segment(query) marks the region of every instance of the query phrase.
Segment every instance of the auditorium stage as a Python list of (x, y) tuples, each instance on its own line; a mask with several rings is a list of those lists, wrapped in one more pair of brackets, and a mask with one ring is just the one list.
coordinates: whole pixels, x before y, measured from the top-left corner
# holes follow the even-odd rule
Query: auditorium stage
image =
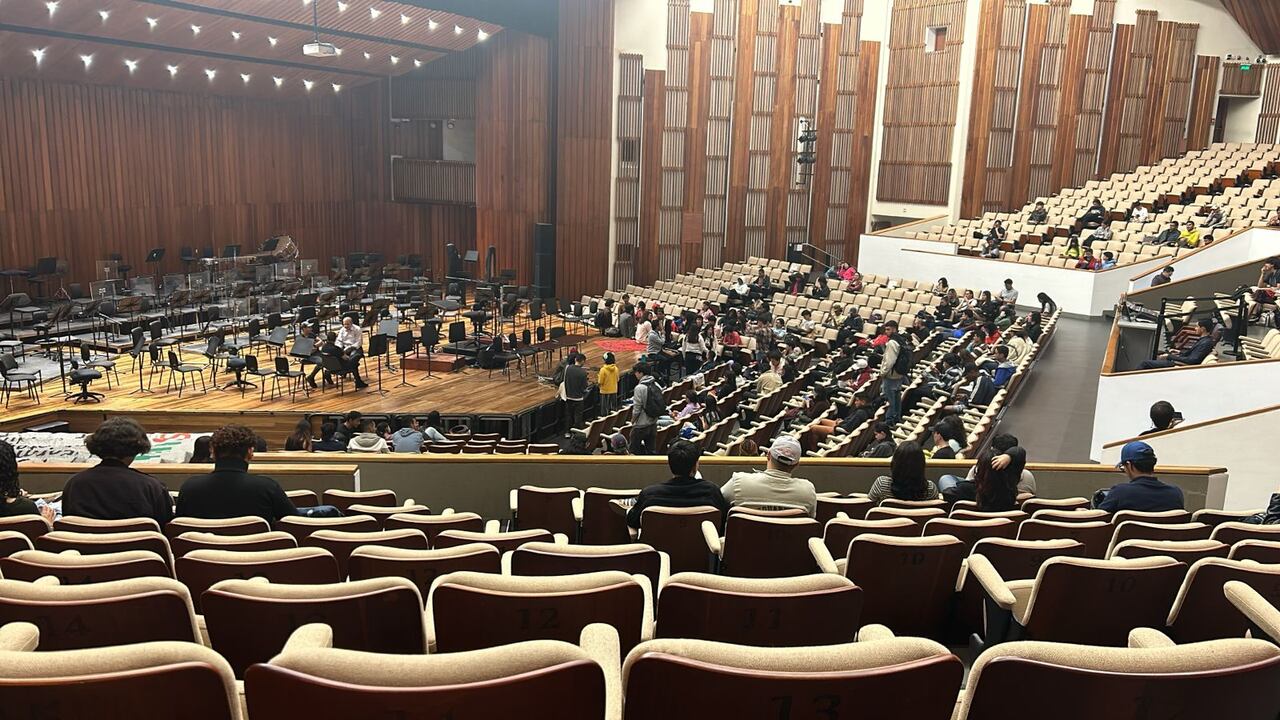
[[(436, 410), (447, 416), (478, 415), (517, 416), (556, 400), (556, 388), (538, 381), (531, 359), (523, 377), (512, 362), (509, 379), (500, 372), (469, 368), (451, 373), (436, 372), (428, 379), (423, 370), (408, 370), (405, 379), (415, 387), (400, 387), (401, 373), (383, 369), (382, 384), (385, 394), (377, 393), (377, 358), (366, 359), (368, 389), (357, 392), (349, 381), (343, 395), (335, 387), (266, 400), (259, 400), (259, 388), (221, 390), (210, 384), (208, 392), (203, 394), (194, 375), (188, 377), (187, 387), (180, 398), (176, 390), (168, 393), (158, 375), (152, 385), (152, 394), (138, 394), (139, 382), (129, 355), (115, 357), (121, 380), (108, 390), (105, 378), (93, 382), (91, 389), (106, 395), (101, 403), (73, 404), (61, 396), (61, 381), (56, 375), (44, 383), (39, 406), (17, 391), (0, 423), (0, 429), (17, 430), (53, 420), (67, 420), (75, 431), (90, 430), (106, 416), (132, 415), (154, 432), (206, 430), (233, 420), (251, 426), (277, 448), (299, 418), (312, 413), (342, 413), (353, 409), (366, 413), (425, 413)], [(578, 344), (592, 378), (602, 363), (602, 340), (616, 345), (619, 341), (594, 335)], [(637, 345), (633, 351), (615, 351), (620, 369), (629, 369), (642, 349)], [(557, 350), (548, 362), (545, 352), (540, 357), (539, 371), (549, 375), (561, 358)], [(183, 348), (182, 361), (204, 365), (204, 357), (191, 345)], [(259, 351), (260, 367), (270, 367), (274, 357), (268, 352)], [(235, 377), (220, 371), (216, 386), (223, 386)], [(268, 397), (274, 381), (266, 378)]]

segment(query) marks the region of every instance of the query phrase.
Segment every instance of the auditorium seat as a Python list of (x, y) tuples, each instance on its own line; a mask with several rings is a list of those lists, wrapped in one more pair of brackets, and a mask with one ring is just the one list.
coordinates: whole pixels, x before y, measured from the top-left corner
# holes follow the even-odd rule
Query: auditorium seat
[(638, 540), (668, 555), (670, 559), (670, 569), (672, 573), (693, 571), (706, 573), (710, 568), (710, 558), (702, 532), (702, 523), (711, 522), (719, 532), (724, 522), (721, 511), (711, 506), (698, 506), (689, 508), (647, 507), (641, 514), (641, 525)]
[(389, 519), (396, 514), (413, 515), (430, 515), (432, 510), (427, 506), (415, 503), (410, 500), (403, 505), (389, 506), (368, 505), (359, 503), (350, 505), (345, 512), (351, 514), (367, 515), (377, 520), (385, 530)]
[(1240, 582), (1254, 589), (1268, 602), (1273, 605), (1280, 603), (1280, 565), (1265, 565), (1253, 562), (1218, 558), (1208, 558), (1196, 562), (1188, 571), (1168, 618), (1166, 633), (1181, 645), (1206, 640), (1244, 636), (1249, 627), (1247, 620), (1235, 611), (1223, 591), (1227, 582)]
[(1194, 522), (1178, 523), (1155, 523), (1130, 519), (1114, 523), (1115, 528), (1108, 551), (1108, 558), (1120, 543), (1134, 539), (1157, 541), (1188, 541), (1209, 539), (1212, 529), (1209, 525)]
[(1127, 521), (1135, 521), (1153, 524), (1186, 524), (1192, 521), (1192, 514), (1184, 510), (1174, 510), (1155, 512), (1149, 512), (1129, 510), (1121, 510), (1111, 515), (1111, 522), (1115, 527)]
[(171, 540), (171, 546), (175, 559), (180, 558), (192, 550), (207, 549), (247, 552), (278, 550), (296, 548), (298, 544), (294, 536), (284, 531), (270, 531), (247, 535), (225, 535), (202, 532), (185, 532)]
[(304, 547), (318, 547), (329, 551), (337, 561), (339, 578), (346, 578), (348, 574), (348, 558), (356, 548), (366, 545), (424, 550), (428, 548), (426, 536), (420, 529), (405, 529), (365, 532), (349, 532), (337, 530), (319, 530), (302, 540), (300, 545)]
[(817, 501), (815, 519), (825, 527), (829, 521), (836, 518), (839, 513), (844, 513), (847, 518), (855, 520), (865, 519), (867, 512), (876, 505), (867, 497), (826, 497), (819, 495)]
[(937, 637), (942, 636), (950, 616), (953, 597), (965, 552), (964, 544), (952, 536), (898, 537), (876, 534), (861, 534), (850, 543), (846, 558), (835, 561), (821, 540), (810, 540), (810, 549), (823, 572), (844, 575), (864, 591), (862, 623), (882, 624), (904, 634)]
[(221, 519), (210, 519), (179, 516), (170, 521), (162, 530), (172, 543), (173, 539), (186, 532), (194, 532), (228, 536), (251, 535), (268, 532), (272, 527), (265, 519), (255, 516), (245, 516)]
[(618, 674), (616, 638), (608, 627), (587, 627), (575, 643), (541, 640), (438, 656), (414, 656), (333, 649), (333, 632), (327, 625), (313, 624), (296, 629), (279, 655), (247, 670), (245, 682), (249, 713), (254, 717), (353, 718), (357, 717), (520, 718), (524, 720), (595, 720), (620, 717), (616, 711), (606, 715), (606, 663), (613, 663), (612, 675)]
[(23, 533), (11, 530), (0, 530), (0, 558), (6, 557), (18, 552), (33, 549), (32, 541)]
[(1230, 521), (1217, 525), (1212, 533), (1211, 538), (1232, 546), (1241, 541), (1250, 539), (1259, 540), (1280, 541), (1280, 525), (1259, 525), (1247, 523)]
[(84, 554), (114, 553), (132, 550), (146, 550), (159, 555), (171, 567), (173, 562), (169, 544), (163, 534), (156, 531), (141, 531), (117, 533), (87, 533), (55, 530), (38, 537), (34, 543), (36, 549), (56, 553), (72, 550)]
[(445, 653), (470, 650), (538, 639), (574, 641), (585, 627), (593, 623), (604, 623), (617, 629), (623, 653), (653, 635), (653, 593), (646, 578), (615, 571), (606, 571), (564, 576), (535, 577), (498, 575), (469, 572), (450, 573), (437, 579), (428, 600), (428, 613), (432, 651)]
[(848, 717), (950, 720), (963, 674), (963, 663), (940, 644), (924, 638), (886, 638), (834, 645), (797, 648), (751, 647), (699, 640), (659, 639), (643, 643), (628, 654), (622, 667), (626, 720), (703, 720), (707, 718), (839, 718)]
[(947, 517), (954, 520), (980, 520), (1007, 519), (1014, 523), (1016, 527), (1029, 517), (1026, 513), (1020, 510), (1002, 511), (995, 511), (987, 512), (955, 507)]
[(886, 508), (914, 509), (929, 508), (946, 509), (947, 505), (946, 501), (940, 499), (930, 500), (901, 500), (894, 498), (887, 498), (879, 503), (877, 507)]
[(1123, 647), (1130, 630), (1139, 627), (1160, 627), (1167, 616), (1185, 573), (1185, 565), (1166, 557), (1102, 560), (1090, 558), (1059, 557), (1050, 559), (1041, 566), (1034, 580), (1006, 580), (983, 555), (974, 555), (969, 560), (968, 571), (982, 586), (988, 599), (983, 646), (990, 647), (1002, 642), (1025, 639)]
[(613, 570), (635, 575), (643, 575), (649, 579), (652, 588), (661, 588), (669, 573), (669, 557), (642, 542), (616, 545), (580, 545), (539, 542), (527, 542), (503, 556), (503, 573), (511, 575), (544, 576), (565, 575)]
[(323, 492), (322, 503), (326, 505), (332, 505), (344, 511), (354, 504), (385, 506), (393, 506), (398, 505), (395, 492), (390, 490), (352, 491), (337, 489), (328, 489)]
[(970, 520), (951, 518), (935, 518), (927, 521), (924, 525), (922, 536), (947, 535), (955, 537), (964, 544), (966, 553), (979, 541), (985, 538), (998, 538), (1013, 539), (1017, 536), (1018, 524), (1006, 518)]
[(312, 490), (301, 489), (299, 490), (290, 490), (286, 491), (286, 495), (296, 508), (314, 507), (320, 504), (318, 495)]
[(582, 498), (582, 492), (576, 488), (568, 487), (551, 488), (523, 485), (510, 491), (510, 506), (513, 529), (530, 528), (539, 528), (564, 535), (572, 541), (576, 541), (578, 534), (578, 521), (574, 509), (574, 503)]
[(113, 553), (82, 555), (73, 552), (53, 553), (37, 550), (24, 550), (7, 557), (0, 557), (0, 574), (7, 579), (32, 582), (46, 576), (56, 577), (62, 585), (71, 585), (122, 580), (138, 577), (161, 577), (173, 579), (173, 571), (163, 558), (151, 551), (136, 550)]
[(629, 543), (630, 538), (624, 514), (615, 511), (611, 503), (615, 500), (626, 500), (635, 498), (639, 493), (639, 489), (616, 489), (587, 487), (580, 502), (581, 543), (592, 545), (609, 545)]
[(27, 537), (33, 542), (42, 535), (52, 530), (52, 524), (42, 516), (37, 514), (28, 514), (0, 518), (0, 531), (12, 531), (21, 533)]
[(327, 624), (333, 629), (334, 646), (344, 649), (419, 655), (427, 649), (422, 600), (415, 584), (404, 578), (392, 577), (332, 584), (280, 584), (256, 580), (223, 580), (204, 592), (201, 601), (211, 646), (228, 660), (237, 677), (243, 677), (244, 670), (254, 663), (266, 662), (282, 650), (291, 632), (303, 620)]
[(1236, 542), (1230, 549), (1228, 557), (1234, 560), (1252, 560), (1256, 562), (1267, 564), (1280, 564), (1280, 541), (1246, 539)]
[(0, 628), (0, 705), (23, 717), (39, 717), (47, 707), (60, 718), (116, 717), (121, 718), (182, 718), (186, 720), (242, 720), (238, 688), (228, 663), (217, 653), (196, 643), (163, 641), (102, 648), (48, 652), (47, 632), (27, 623), (13, 623)]
[(709, 551), (718, 558), (720, 574), (742, 577), (783, 577), (812, 574), (818, 570), (813, 557), (808, 548), (808, 540), (822, 536), (822, 527), (816, 520), (806, 517), (771, 517), (748, 513), (731, 512), (726, 520), (723, 538), (719, 534), (716, 525), (708, 520), (702, 524), (703, 536)]
[(64, 586), (51, 582), (26, 582), (15, 580), (0, 580), (0, 625), (16, 622), (30, 622), (42, 628), (41, 650), (61, 650), (104, 647), (161, 640), (199, 642), (200, 635), (189, 590), (175, 579), (163, 577), (139, 577), (132, 579)]
[(474, 543), (439, 549), (409, 549), (379, 545), (367, 545), (355, 548), (348, 559), (349, 576), (352, 581), (364, 580), (382, 577), (402, 577), (410, 580), (417, 586), (422, 597), (426, 598), (436, 577), (453, 572), (468, 571), (483, 573), (501, 573), (501, 555), (492, 545)]
[(1192, 515), (1192, 521), (1204, 523), (1214, 527), (1226, 522), (1239, 522), (1257, 513), (1264, 512), (1266, 508), (1258, 508), (1253, 510), (1233, 511), (1228, 511), (1213, 509), (1203, 509), (1195, 511)]
[(956, 720), (1008, 720), (1014, 707), (1040, 720), (1163, 718), (1230, 718), (1234, 720), (1273, 720), (1280, 711), (1280, 700), (1274, 690), (1280, 679), (1280, 649), (1261, 640), (1231, 639), (1177, 646), (1156, 631), (1144, 629), (1134, 632), (1128, 647), (1100, 647), (1059, 643), (1011, 642), (987, 650), (975, 661), (955, 715)]
[(665, 583), (658, 595), (656, 637), (696, 639), (761, 646), (802, 646), (840, 644), (855, 641), (860, 625), (862, 590), (846, 577), (825, 573), (783, 578), (738, 578), (699, 573), (679, 573)]
[(842, 558), (847, 555), (848, 547), (858, 535), (870, 533), (898, 537), (921, 537), (922, 526), (910, 518), (899, 517), (876, 520), (866, 520), (848, 519), (838, 517), (824, 524), (823, 541), (833, 558)]
[(150, 518), (138, 518), (111, 520), (105, 520), (76, 516), (64, 516), (54, 521), (52, 530), (59, 531), (68, 531), (82, 533), (99, 533), (160, 532), (161, 528), (155, 520)]
[(1031, 514), (1031, 520), (1067, 523), (1111, 522), (1111, 515), (1105, 511), (1085, 508), (1070, 510), (1047, 508), (1037, 510)]
[(320, 548), (292, 548), (267, 551), (239, 551), (200, 549), (191, 551), (176, 560), (176, 578), (190, 589), (194, 603), (199, 609), (203, 592), (220, 581), (231, 579), (262, 578), (278, 584), (319, 584), (339, 582), (337, 562), (328, 551)]
[(413, 528), (422, 530), (428, 539), (430, 546), (435, 547), (437, 534), (446, 530), (461, 530), (469, 532), (483, 532), (485, 525), (484, 521), (478, 514), (467, 512), (452, 513), (446, 510), (442, 515), (395, 514), (385, 520), (385, 529), (390, 530), (404, 528)]
[(1091, 508), (1091, 503), (1087, 498), (1077, 497), (1058, 499), (1032, 497), (1022, 502), (1021, 510), (1029, 515), (1033, 515), (1040, 510), (1058, 510), (1062, 511), (1081, 510), (1087, 510)]
[(1100, 521), (1082, 522), (1082, 523), (1039, 520), (1034, 517), (1021, 524), (1017, 540), (1044, 540), (1066, 538), (1081, 542), (1087, 549), (1087, 557), (1105, 558), (1113, 530), (1109, 523)]
[(378, 521), (368, 515), (351, 515), (351, 516), (332, 518), (316, 518), (300, 516), (286, 516), (277, 521), (277, 528), (293, 535), (300, 543), (313, 532), (320, 530), (338, 530), (350, 532), (370, 532), (382, 529)]
[(983, 608), (986, 595), (980, 584), (968, 570), (973, 556), (981, 554), (1007, 580), (1031, 580), (1036, 577), (1041, 566), (1048, 560), (1055, 557), (1083, 557), (1086, 547), (1077, 541), (1067, 539), (1030, 541), (1001, 538), (985, 538), (977, 542), (970, 551), (969, 556), (963, 561), (957, 586), (957, 616), (968, 633), (981, 632), (983, 625)]
[(869, 510), (866, 516), (866, 520), (878, 520), (896, 518), (909, 518), (921, 524), (932, 518), (945, 518), (947, 514), (946, 510), (941, 507), (908, 508), (884, 506), (878, 506)]
[(1139, 539), (1130, 539), (1114, 545), (1109, 552), (1108, 558), (1133, 559), (1160, 556), (1170, 557), (1188, 565), (1207, 557), (1227, 557), (1231, 548), (1223, 543), (1208, 539), (1200, 540), (1174, 541)]
[(437, 533), (433, 547), (438, 548), (446, 548), (475, 543), (486, 543), (496, 548), (502, 553), (511, 552), (527, 542), (548, 542), (567, 543), (567, 538), (561, 535), (554, 535), (547, 530), (537, 529), (530, 529), (505, 532), (495, 531), (475, 532), (451, 529)]

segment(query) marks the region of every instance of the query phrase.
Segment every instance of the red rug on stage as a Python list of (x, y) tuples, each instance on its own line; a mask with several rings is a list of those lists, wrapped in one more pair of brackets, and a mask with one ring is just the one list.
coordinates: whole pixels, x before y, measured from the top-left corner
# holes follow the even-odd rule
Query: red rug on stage
[(646, 348), (645, 344), (636, 342), (630, 339), (618, 338), (602, 338), (596, 340), (594, 344), (598, 347), (606, 351), (615, 352), (627, 352), (641, 350)]

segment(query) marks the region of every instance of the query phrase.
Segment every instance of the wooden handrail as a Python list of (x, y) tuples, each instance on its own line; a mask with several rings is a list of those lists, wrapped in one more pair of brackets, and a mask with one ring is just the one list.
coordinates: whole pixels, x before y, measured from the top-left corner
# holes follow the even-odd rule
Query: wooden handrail
[(1275, 411), (1280, 410), (1280, 405), (1273, 405), (1265, 407), (1199, 422), (1179, 425), (1160, 431), (1132, 437), (1103, 444), (1104, 449), (1117, 446), (1122, 446), (1130, 441), (1140, 440), (1144, 441), (1151, 438), (1167, 437), (1183, 431), (1197, 429)]
[(1261, 228), (1265, 228), (1265, 226), (1252, 226), (1235, 231), (1229, 234), (1220, 239), (1216, 239), (1212, 244), (1203, 244), (1187, 253), (1171, 257), (1171, 259), (1155, 268), (1131, 277), (1129, 281), (1133, 282), (1150, 275), (1154, 272), (1158, 272), (1169, 266), (1188, 258), (1200, 252), (1220, 245), (1251, 230)]
[[(889, 236), (891, 231), (900, 231), (905, 228), (920, 224), (935, 222), (948, 216), (947, 213), (935, 216), (921, 219), (885, 228), (881, 230), (869, 233), (874, 236)], [(938, 242), (946, 242), (944, 241), (935, 241)]]

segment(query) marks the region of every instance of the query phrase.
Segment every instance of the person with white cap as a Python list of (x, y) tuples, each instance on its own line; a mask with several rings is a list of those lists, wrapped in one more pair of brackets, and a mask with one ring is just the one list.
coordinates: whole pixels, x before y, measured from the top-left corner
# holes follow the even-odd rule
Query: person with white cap
[(746, 505), (773, 507), (802, 507), (812, 518), (816, 509), (816, 490), (811, 482), (801, 478), (793, 477), (792, 472), (799, 463), (803, 453), (800, 442), (794, 437), (783, 435), (775, 439), (767, 452), (767, 465), (765, 471), (749, 473), (735, 473), (721, 489), (724, 498), (731, 506)]
[(1112, 513), (1122, 510), (1153, 512), (1184, 509), (1184, 496), (1181, 488), (1160, 481), (1154, 474), (1157, 459), (1153, 449), (1147, 443), (1140, 441), (1131, 441), (1122, 448), (1120, 460), (1116, 467), (1124, 472), (1130, 480), (1097, 492), (1093, 499), (1093, 507)]

